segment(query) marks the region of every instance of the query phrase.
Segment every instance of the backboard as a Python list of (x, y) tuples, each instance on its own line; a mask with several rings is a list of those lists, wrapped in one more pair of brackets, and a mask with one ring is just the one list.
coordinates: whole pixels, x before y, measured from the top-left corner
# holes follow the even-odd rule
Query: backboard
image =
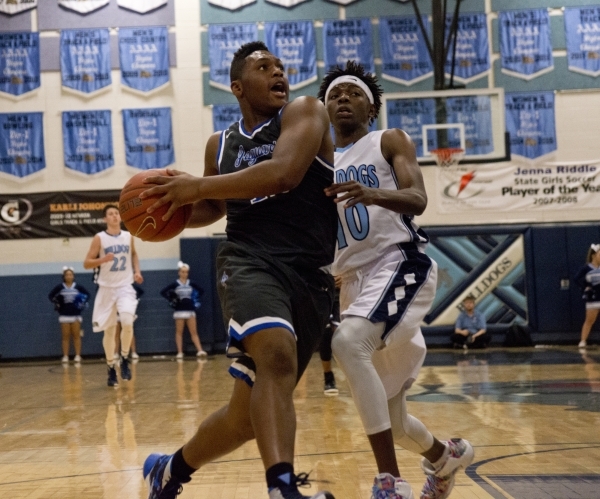
[(439, 90), (438, 91), (389, 93), (382, 96), (382, 110), (381, 115), (383, 128), (400, 128), (410, 135), (416, 147), (418, 160), (421, 165), (433, 165), (435, 161), (431, 151), (440, 148), (459, 148), (464, 150), (464, 157), (460, 163), (483, 163), (510, 160), (510, 153), (506, 138), (504, 115), (505, 111), (504, 90), (500, 88), (484, 89)]

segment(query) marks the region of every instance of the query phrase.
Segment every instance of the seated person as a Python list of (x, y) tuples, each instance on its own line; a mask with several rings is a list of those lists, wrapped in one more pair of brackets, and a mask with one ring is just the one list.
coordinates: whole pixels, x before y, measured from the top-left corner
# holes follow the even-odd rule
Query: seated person
[(471, 295), (467, 295), (463, 301), (463, 309), (457, 319), (455, 326), (455, 330), (451, 337), (454, 347), (467, 349), (470, 348), (486, 348), (491, 340), (490, 336), (486, 331), (486, 321), (484, 315), (475, 309), (475, 298)]

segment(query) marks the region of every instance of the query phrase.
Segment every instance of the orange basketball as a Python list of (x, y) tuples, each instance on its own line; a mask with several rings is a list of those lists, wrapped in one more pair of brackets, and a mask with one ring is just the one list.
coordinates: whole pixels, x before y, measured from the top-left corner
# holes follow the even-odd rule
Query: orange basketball
[(166, 175), (166, 169), (153, 169), (140, 172), (132, 177), (123, 188), (120, 194), (119, 207), (121, 218), (126, 228), (132, 235), (145, 241), (158, 242), (170, 239), (181, 233), (186, 227), (192, 213), (192, 205), (186, 205), (179, 207), (168, 221), (161, 220), (171, 205), (165, 204), (149, 215), (146, 211), (154, 202), (162, 196), (153, 196), (143, 199), (139, 199), (139, 194), (153, 186), (153, 184), (143, 184), (144, 179), (149, 176)]

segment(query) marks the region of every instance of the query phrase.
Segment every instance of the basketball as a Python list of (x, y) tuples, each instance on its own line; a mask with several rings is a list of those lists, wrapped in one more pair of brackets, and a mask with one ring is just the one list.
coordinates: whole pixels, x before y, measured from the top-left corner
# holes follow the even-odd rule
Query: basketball
[(119, 210), (122, 221), (129, 232), (134, 236), (144, 241), (159, 242), (173, 238), (184, 230), (192, 214), (192, 205), (186, 205), (179, 207), (168, 221), (163, 221), (162, 219), (171, 205), (165, 204), (150, 214), (145, 211), (162, 196), (153, 196), (143, 199), (138, 198), (140, 193), (152, 187), (154, 184), (143, 184), (144, 179), (149, 176), (166, 175), (166, 169), (152, 169), (135, 174), (125, 185), (120, 193), (119, 204)]

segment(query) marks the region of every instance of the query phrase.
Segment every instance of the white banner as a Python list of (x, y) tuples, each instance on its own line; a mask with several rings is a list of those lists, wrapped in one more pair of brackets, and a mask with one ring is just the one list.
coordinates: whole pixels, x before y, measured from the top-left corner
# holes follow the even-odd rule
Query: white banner
[(86, 14), (94, 11), (109, 4), (109, 0), (59, 0), (59, 5), (67, 9), (69, 9), (79, 13)]
[(574, 162), (566, 163), (550, 162), (534, 165), (514, 163), (495, 163), (483, 165), (459, 165), (455, 171), (450, 171), (437, 167), (437, 201), (440, 212), (448, 213), (471, 212), (475, 210), (510, 211), (527, 211), (531, 213), (538, 211), (580, 209), (600, 209), (600, 159), (588, 162)]
[(308, 0), (266, 0), (267, 2), (278, 5), (283, 7), (290, 8), (307, 1)]
[(165, 5), (168, 0), (117, 0), (117, 4), (121, 7), (136, 12), (143, 14), (156, 9)]
[(256, 2), (256, 0), (208, 0), (208, 3), (211, 4), (234, 11), (242, 7)]
[(0, 12), (10, 15), (12, 15), (37, 7), (38, 0), (0, 0)]

